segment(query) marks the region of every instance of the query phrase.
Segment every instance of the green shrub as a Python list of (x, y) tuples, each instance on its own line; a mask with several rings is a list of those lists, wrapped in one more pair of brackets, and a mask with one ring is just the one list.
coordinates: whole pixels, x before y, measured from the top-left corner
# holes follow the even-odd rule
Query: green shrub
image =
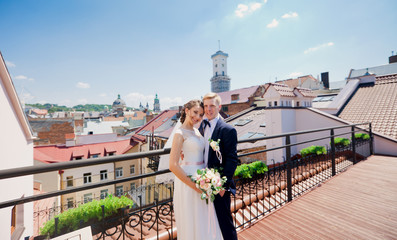
[(363, 133), (356, 133), (355, 135), (355, 139), (358, 139), (367, 140), (371, 137), (367, 134)]
[(248, 164), (242, 164), (238, 166), (237, 166), (234, 176), (247, 179), (247, 178), (251, 178), (255, 175), (262, 174), (268, 171), (268, 167), (267, 166), (264, 162), (260, 161), (256, 161)]
[(102, 210), (101, 206), (104, 205), (105, 213), (105, 217), (111, 216), (117, 213), (118, 209), (128, 206), (133, 206), (133, 201), (125, 196), (119, 197), (121, 198), (110, 195), (104, 199), (100, 200), (94, 200), (91, 202), (79, 206), (79, 207), (70, 209), (57, 215), (52, 219), (46, 222), (40, 230), (40, 235), (48, 235), (53, 236), (55, 233), (55, 218), (59, 218), (58, 225), (58, 233), (65, 233), (77, 230), (80, 225), (80, 219), (85, 223), (91, 220), (98, 221), (102, 220)]
[(308, 147), (300, 150), (300, 155), (301, 153), (302, 157), (306, 157), (306, 156), (314, 154), (319, 155), (326, 154), (327, 152), (325, 147), (323, 146), (313, 146), (315, 145)]
[(337, 137), (333, 139), (335, 140), (334, 141), (335, 145), (340, 146), (347, 146), (351, 144), (349, 143), (351, 143), (349, 139), (345, 138)]

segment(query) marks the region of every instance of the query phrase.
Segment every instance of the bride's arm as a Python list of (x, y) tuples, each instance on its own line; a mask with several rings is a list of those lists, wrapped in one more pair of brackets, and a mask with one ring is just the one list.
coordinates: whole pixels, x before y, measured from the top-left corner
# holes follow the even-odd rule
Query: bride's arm
[(175, 134), (174, 137), (171, 149), (170, 155), (169, 168), (175, 175), (177, 177), (184, 183), (200, 194), (202, 193), (196, 186), (194, 182), (189, 178), (180, 166), (179, 163), (180, 154), (182, 149), (182, 145), (184, 140), (182, 135), (178, 134)]

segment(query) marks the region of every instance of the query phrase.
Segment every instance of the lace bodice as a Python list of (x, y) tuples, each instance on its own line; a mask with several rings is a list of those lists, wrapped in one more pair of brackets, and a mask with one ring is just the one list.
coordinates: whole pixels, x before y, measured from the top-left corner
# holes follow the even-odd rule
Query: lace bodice
[(191, 130), (181, 128), (176, 131), (176, 134), (181, 134), (184, 140), (183, 144), (182, 149), (184, 156), (184, 161), (180, 160), (180, 164), (181, 166), (187, 174), (191, 174), (195, 173), (197, 169), (200, 169), (204, 167), (204, 156), (203, 158), (205, 143), (204, 139), (201, 135), (197, 129)]

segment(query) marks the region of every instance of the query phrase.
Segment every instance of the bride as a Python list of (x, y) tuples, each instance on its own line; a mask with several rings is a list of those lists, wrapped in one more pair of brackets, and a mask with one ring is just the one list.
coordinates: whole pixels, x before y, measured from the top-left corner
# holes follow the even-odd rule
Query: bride
[[(173, 138), (171, 151), (170, 153), (169, 168), (176, 176), (174, 184), (174, 196), (173, 200), (177, 229), (177, 238), (180, 240), (222, 239), (222, 236), (213, 203), (209, 201), (208, 206), (205, 200), (201, 200), (200, 196), (201, 192), (196, 186), (189, 176), (194, 175), (198, 169), (202, 169), (206, 167), (204, 161), (203, 153), (204, 155), (205, 140), (194, 126), (202, 120), (204, 112), (201, 100), (192, 100), (185, 104), (181, 112), (181, 127), (175, 131)], [(183, 160), (180, 160), (182, 151), (184, 155)]]

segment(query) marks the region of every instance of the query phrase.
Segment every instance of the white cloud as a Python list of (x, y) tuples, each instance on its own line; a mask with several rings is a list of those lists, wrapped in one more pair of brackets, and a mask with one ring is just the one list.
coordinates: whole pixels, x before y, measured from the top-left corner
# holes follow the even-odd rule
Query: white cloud
[(268, 0), (264, 0), (264, 3), (267, 3)]
[(304, 54), (308, 54), (308, 53), (316, 51), (323, 48), (329, 47), (334, 45), (334, 43), (333, 42), (329, 42), (327, 43), (326, 43), (319, 45), (315, 47), (309, 48), (304, 51)]
[(267, 28), (274, 28), (278, 26), (279, 23), (280, 22), (275, 19), (273, 19), (271, 23), (267, 24)]
[(90, 88), (90, 84), (81, 82), (78, 82), (76, 85), (77, 88), (80, 88), (85, 89)]
[(30, 102), (35, 99), (35, 96), (31, 95), (33, 94), (27, 93), (22, 93), (22, 95), (20, 97), (21, 99), (24, 103), (29, 102)]
[(289, 78), (295, 78), (303, 75), (302, 72), (293, 72), (289, 74), (286, 76)]
[(291, 13), (287, 13), (282, 16), (282, 18), (286, 19), (289, 18), (293, 18), (298, 17), (298, 14), (295, 12), (289, 12)]
[(34, 79), (33, 78), (29, 78), (23, 75), (18, 75), (14, 77), (14, 79), (19, 80), (23, 80), (34, 81)]
[(253, 3), (249, 3), (248, 5), (244, 4), (238, 4), (237, 9), (235, 11), (235, 15), (240, 18), (242, 18), (251, 13), (254, 12), (262, 7), (262, 3), (255, 2)]
[(88, 100), (84, 98), (82, 99), (78, 99), (78, 103), (81, 104), (87, 104), (88, 102)]
[(15, 64), (11, 62), (6, 60), (5, 62), (8, 68), (16, 67), (16, 65)]
[(108, 95), (106, 93), (102, 93), (98, 96), (102, 97), (106, 97)]
[[(139, 107), (140, 102), (144, 107), (146, 107), (147, 102), (149, 104), (149, 108), (152, 109), (153, 107), (154, 100), (155, 96), (153, 95), (145, 95), (141, 93), (133, 92), (128, 94), (124, 97), (120, 97), (125, 100), (128, 107)], [(183, 99), (180, 97), (164, 97), (158, 96), (158, 97), (160, 101), (160, 106), (161, 110), (169, 109), (170, 107), (183, 105)]]

